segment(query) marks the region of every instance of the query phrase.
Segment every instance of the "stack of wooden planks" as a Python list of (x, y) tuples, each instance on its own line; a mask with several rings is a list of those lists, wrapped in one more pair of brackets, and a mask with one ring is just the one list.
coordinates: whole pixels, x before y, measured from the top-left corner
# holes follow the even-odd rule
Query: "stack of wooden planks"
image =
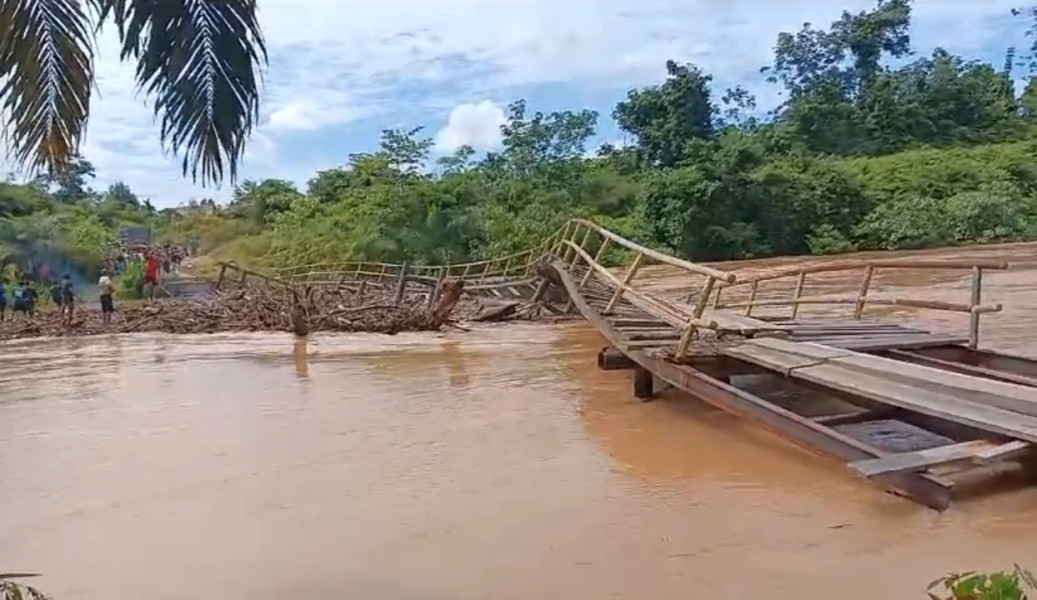
[(991, 438), (1010, 439), (1006, 444), (975, 440), (854, 463), (853, 467), (866, 476), (916, 470), (967, 459), (982, 463), (1027, 452), (1037, 440), (1037, 389), (1011, 383), (976, 377), (870, 355), (817, 343), (764, 338), (751, 340), (724, 349), (722, 354), (778, 372), (784, 375), (886, 405), (934, 417), (989, 432)]

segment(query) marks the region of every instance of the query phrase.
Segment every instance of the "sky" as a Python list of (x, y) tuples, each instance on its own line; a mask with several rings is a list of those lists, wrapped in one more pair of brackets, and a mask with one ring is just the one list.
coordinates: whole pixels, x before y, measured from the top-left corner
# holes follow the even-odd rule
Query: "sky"
[[(713, 75), (717, 91), (739, 84), (753, 92), (764, 109), (777, 104), (779, 88), (763, 81), (758, 69), (769, 62), (777, 33), (796, 30), (806, 22), (827, 26), (845, 9), (856, 11), (875, 5), (868, 0), (538, 0), (259, 0), (261, 21), (268, 47), (269, 65), (265, 74), (260, 125), (249, 141), (238, 179), (282, 178), (304, 185), (317, 171), (345, 164), (350, 153), (375, 149), (382, 129), (422, 127), (436, 142), (436, 152), (447, 153), (465, 143), (481, 151), (496, 149), (507, 103), (524, 97), (532, 111), (592, 108), (601, 113), (595, 144), (623, 141), (609, 114), (629, 89), (657, 83), (664, 79), (666, 59), (696, 63)], [(98, 85), (83, 153), (97, 168), (96, 189), (121, 180), (161, 209), (197, 198), (229, 199), (231, 186), (202, 188), (181, 177), (180, 160), (164, 154), (147, 99), (135, 91), (132, 64), (119, 62), (116, 40), (107, 32), (98, 41), (97, 73)], [(924, 55), (936, 47), (1001, 64), (1007, 46), (1024, 44), (1025, 22), (1011, 17), (1009, 10), (1021, 0), (915, 0), (912, 37), (916, 53)]]

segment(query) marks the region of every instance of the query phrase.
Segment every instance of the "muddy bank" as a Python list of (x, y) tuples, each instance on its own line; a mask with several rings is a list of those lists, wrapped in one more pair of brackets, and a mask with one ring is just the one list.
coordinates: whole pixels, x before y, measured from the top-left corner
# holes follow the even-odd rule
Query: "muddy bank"
[(539, 318), (542, 306), (538, 303), (517, 303), (508, 311), (495, 311), (499, 303), (462, 295), (462, 287), (453, 283), (431, 305), (426, 294), (408, 294), (397, 300), (394, 293), (380, 290), (369, 290), (362, 292), (312, 289), (295, 292), (259, 286), (212, 294), (204, 297), (159, 299), (152, 303), (118, 303), (110, 324), (104, 324), (99, 307), (94, 303), (77, 305), (72, 321), (65, 323), (57, 309), (41, 312), (32, 318), (8, 313), (6, 321), (0, 322), (0, 341), (39, 337), (61, 337), (146, 332), (185, 334), (232, 332), (280, 331), (301, 333), (318, 332), (359, 332), (389, 334), (438, 330), (467, 320), (530, 320)]

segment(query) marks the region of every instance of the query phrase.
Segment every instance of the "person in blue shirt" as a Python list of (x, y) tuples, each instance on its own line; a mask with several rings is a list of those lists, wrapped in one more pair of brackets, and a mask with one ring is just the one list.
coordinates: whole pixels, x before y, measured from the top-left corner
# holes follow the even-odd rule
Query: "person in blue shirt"
[(0, 280), (0, 322), (6, 321), (6, 314), (7, 302), (5, 284)]
[(23, 280), (15, 290), (12, 307), (12, 313), (20, 312), (24, 313), (28, 318), (34, 315), (37, 298), (37, 293), (35, 289), (31, 287), (27, 280)]

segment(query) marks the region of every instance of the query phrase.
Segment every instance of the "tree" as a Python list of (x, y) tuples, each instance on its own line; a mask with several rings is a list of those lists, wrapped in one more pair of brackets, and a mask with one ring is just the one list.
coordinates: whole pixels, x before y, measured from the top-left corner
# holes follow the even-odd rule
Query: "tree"
[[(1013, 16), (1022, 16), (1030, 20), (1030, 25), (1026, 32), (1027, 36), (1032, 38), (1031, 45), (1027, 53), (1023, 55), (1021, 61), (1029, 70), (1031, 74), (1037, 73), (1037, 6), (1033, 6), (1028, 8), (1020, 8), (1012, 9)], [(1013, 47), (1009, 49), (1009, 56), (1013, 58), (1016, 56), (1017, 49)]]
[(136, 61), (136, 84), (150, 98), (161, 123), (160, 140), (175, 154), (182, 155), (182, 172), (203, 183), (220, 183), (226, 170), (234, 181), (247, 138), (257, 120), (259, 95), (257, 68), (266, 62), (266, 50), (256, 16), (256, 0), (85, 0), (0, 0), (0, 77), (6, 81), (0, 93), (6, 131), (14, 160), (31, 172), (63, 170), (77, 156), (88, 118), (94, 78), (93, 30), (113, 23), (121, 41), (121, 59)]
[[(616, 106), (613, 115), (621, 129), (637, 137), (639, 153), (644, 164), (666, 167), (674, 166), (683, 158), (688, 142), (712, 138), (714, 131), (714, 122), (717, 110), (711, 98), (710, 87), (712, 77), (693, 64), (678, 64), (672, 60), (666, 62), (667, 78), (661, 85), (628, 92), (627, 98)], [(747, 102), (747, 98), (735, 93), (739, 101)]]
[(58, 168), (42, 174), (35, 179), (35, 184), (45, 190), (50, 191), (57, 200), (64, 203), (70, 203), (85, 199), (93, 193), (86, 180), (96, 178), (95, 168), (91, 162), (79, 156), (72, 156), (68, 162)]
[[(503, 149), (499, 156), (510, 171), (515, 174), (532, 174), (537, 167), (555, 163), (581, 159), (586, 151), (587, 141), (594, 135), (598, 116), (596, 112), (591, 110), (554, 112), (547, 114), (537, 112), (527, 118), (525, 100), (519, 100), (508, 106), (507, 122), (501, 127)], [(488, 163), (493, 164), (496, 159), (492, 155)]]
[(119, 181), (110, 185), (104, 195), (105, 200), (136, 208), (142, 207), (138, 198), (127, 184), (121, 181)]

